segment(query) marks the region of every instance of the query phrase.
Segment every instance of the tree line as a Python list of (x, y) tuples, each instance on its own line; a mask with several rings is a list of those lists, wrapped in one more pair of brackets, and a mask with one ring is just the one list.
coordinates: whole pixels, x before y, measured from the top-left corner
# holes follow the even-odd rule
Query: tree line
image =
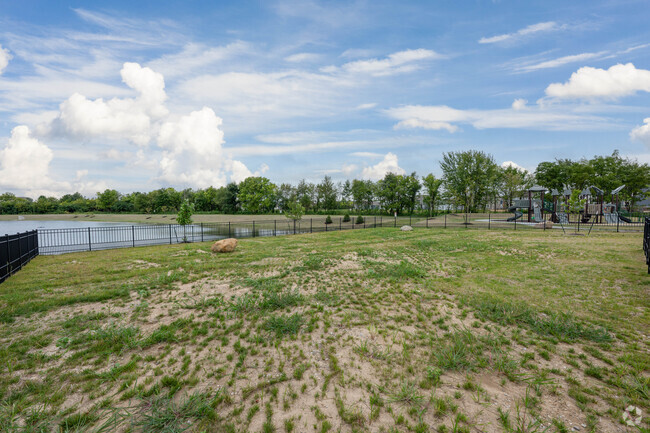
[(250, 177), (238, 184), (232, 183), (220, 188), (188, 189), (180, 191), (170, 187), (147, 192), (121, 193), (111, 188), (97, 193), (97, 197), (87, 198), (78, 193), (64, 195), (60, 198), (41, 196), (36, 200), (16, 196), (10, 192), (0, 195), (0, 213), (7, 214), (36, 213), (74, 213), (97, 212), (126, 213), (176, 213), (184, 201), (192, 204), (196, 212), (261, 214), (286, 211), (299, 204), (306, 213), (324, 213), (338, 210), (408, 214), (416, 212), (436, 213), (442, 204), (447, 209), (460, 209), (475, 212), (497, 207), (506, 208), (518, 197), (525, 197), (525, 191), (535, 183), (561, 193), (566, 189), (575, 190), (595, 186), (604, 191), (606, 200), (612, 200), (611, 191), (622, 185), (626, 185), (619, 198), (631, 206), (644, 197), (645, 190), (650, 186), (650, 166), (621, 156), (617, 150), (610, 155), (578, 160), (559, 159), (540, 163), (533, 174), (514, 166), (500, 167), (491, 155), (480, 151), (444, 152), (440, 165), (442, 176), (438, 178), (432, 174), (420, 177), (414, 172), (407, 175), (388, 173), (379, 181), (355, 179), (336, 183), (327, 175), (319, 184), (302, 180), (296, 185), (285, 183), (277, 185), (264, 177)]

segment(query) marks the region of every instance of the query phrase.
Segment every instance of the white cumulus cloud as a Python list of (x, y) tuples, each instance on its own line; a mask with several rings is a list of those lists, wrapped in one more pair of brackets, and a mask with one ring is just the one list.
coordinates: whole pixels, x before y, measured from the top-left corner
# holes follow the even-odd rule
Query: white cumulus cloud
[(630, 133), (630, 137), (635, 140), (641, 141), (650, 146), (650, 117), (644, 119), (644, 124), (633, 129)]
[(504, 161), (501, 165), (502, 168), (506, 168), (511, 167), (521, 171), (527, 172), (528, 170), (516, 163), (512, 161)]
[(80, 94), (76, 93), (61, 104), (59, 117), (54, 122), (55, 132), (62, 132), (77, 137), (85, 138), (99, 136), (115, 139), (127, 139), (139, 145), (147, 145), (151, 139), (153, 122), (167, 115), (168, 111), (164, 104), (167, 96), (164, 90), (164, 80), (162, 75), (136, 63), (125, 63), (121, 71), (123, 82), (140, 94), (134, 98), (115, 98), (105, 101), (101, 98), (91, 100)]
[(7, 66), (12, 57), (8, 49), (4, 49), (1, 44), (0, 47), (0, 74), (2, 74), (4, 70)]
[(389, 151), (384, 157), (384, 159), (374, 166), (367, 167), (362, 170), (362, 176), (364, 179), (377, 180), (382, 179), (387, 173), (391, 173), (401, 175), (405, 174), (405, 170), (398, 166), (398, 156)]
[(515, 110), (520, 110), (525, 108), (527, 103), (527, 101), (526, 99), (518, 98), (519, 99), (515, 99), (512, 104), (512, 109)]
[(589, 99), (603, 98), (608, 99), (615, 99), (620, 97), (632, 95), (639, 91), (650, 92), (650, 71), (636, 68), (632, 63), (612, 65), (608, 70), (591, 67), (583, 67), (574, 72), (566, 83), (552, 83), (546, 89), (546, 96), (565, 99), (574, 99), (578, 98)]
[(541, 32), (545, 32), (557, 30), (563, 28), (563, 27), (552, 21), (550, 22), (543, 22), (531, 25), (512, 33), (503, 34), (490, 37), (483, 37), (478, 42), (482, 44), (486, 44), (502, 42), (519, 38), (528, 35)]

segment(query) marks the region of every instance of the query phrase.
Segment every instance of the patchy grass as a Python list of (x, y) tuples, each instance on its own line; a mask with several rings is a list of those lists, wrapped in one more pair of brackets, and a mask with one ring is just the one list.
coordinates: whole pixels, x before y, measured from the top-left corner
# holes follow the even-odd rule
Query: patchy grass
[[(620, 431), (622, 411), (631, 404), (650, 411), (648, 279), (639, 234), (593, 233), (589, 236), (564, 236), (560, 230), (540, 231), (520, 228), (516, 232), (442, 228), (404, 232), (390, 228), (242, 240), (234, 254), (209, 254), (209, 244), (189, 244), (39, 257), (0, 286), (0, 431), (224, 431), (417, 431), (561, 431)], [(644, 418), (641, 429), (650, 427)]]

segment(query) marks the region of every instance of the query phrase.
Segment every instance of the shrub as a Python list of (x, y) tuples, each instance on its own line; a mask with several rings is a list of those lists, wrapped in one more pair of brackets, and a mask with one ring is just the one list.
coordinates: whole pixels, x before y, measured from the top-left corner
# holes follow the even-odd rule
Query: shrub
[(325, 221), (325, 224), (332, 224), (332, 220), (331, 216), (328, 215)]
[(347, 212), (344, 216), (342, 221), (345, 222), (350, 222), (351, 219), (349, 214)]
[(356, 224), (363, 224), (364, 222), (364, 218), (360, 215), (359, 215), (356, 220)]

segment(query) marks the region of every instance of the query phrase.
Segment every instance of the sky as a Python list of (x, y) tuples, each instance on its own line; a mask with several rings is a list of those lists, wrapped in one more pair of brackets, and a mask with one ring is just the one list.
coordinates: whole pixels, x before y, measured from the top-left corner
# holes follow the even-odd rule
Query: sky
[(107, 187), (125, 193), (171, 187), (179, 189), (217, 187), (253, 176), (265, 176), (275, 183), (320, 182), (326, 174), (336, 182), (352, 178), (378, 180), (388, 172), (441, 175), (439, 163), (444, 153), (476, 149), (491, 154), (498, 164), (512, 165), (533, 171), (539, 162), (560, 158), (581, 159), (614, 152), (647, 164), (650, 158), (650, 1), (382, 1), (259, 0), (255, 1), (0, 1), (0, 190), (31, 197), (61, 195), (78, 191), (90, 198)]

